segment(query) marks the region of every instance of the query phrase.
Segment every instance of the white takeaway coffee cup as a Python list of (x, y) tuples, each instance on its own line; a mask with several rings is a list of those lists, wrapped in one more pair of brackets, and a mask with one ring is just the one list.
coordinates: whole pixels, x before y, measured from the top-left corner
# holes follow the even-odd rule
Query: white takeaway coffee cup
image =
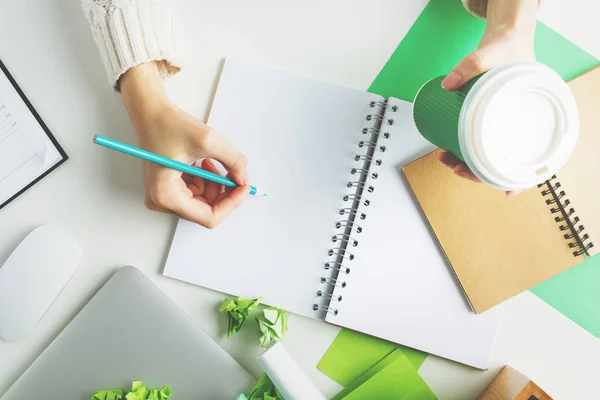
[(485, 183), (498, 189), (514, 191), (528, 189), (548, 179), (564, 166), (575, 148), (579, 132), (579, 119), (576, 101), (568, 86), (557, 73), (543, 64), (531, 62), (509, 63), (491, 70), (470, 82), (461, 90), (454, 92), (443, 91), (437, 81), (427, 90), (428, 82), (419, 92), (415, 100), (414, 116), (417, 127), (425, 138), (462, 159), (476, 176)]

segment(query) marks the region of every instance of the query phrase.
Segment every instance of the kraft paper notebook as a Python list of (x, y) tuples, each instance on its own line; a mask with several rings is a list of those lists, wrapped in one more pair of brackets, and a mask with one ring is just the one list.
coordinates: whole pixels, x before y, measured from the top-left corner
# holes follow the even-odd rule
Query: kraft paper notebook
[(437, 151), (425, 156), (402, 169), (444, 251), (471, 305), (476, 312), (482, 312), (539, 283), (585, 260), (586, 256), (593, 256), (600, 248), (600, 209), (598, 201), (600, 194), (600, 161), (595, 153), (600, 147), (600, 116), (597, 106), (600, 95), (600, 69), (595, 69), (572, 80), (569, 84), (576, 98), (580, 116), (580, 134), (576, 148), (567, 165), (550, 180), (513, 198), (507, 198), (500, 191), (455, 177), (451, 171), (443, 167), (436, 161)]
[(250, 198), (223, 224), (211, 231), (184, 220), (179, 221), (164, 271), (167, 276), (237, 296), (252, 297), (264, 296), (264, 302), (301, 315), (369, 334), (483, 369), (488, 366), (503, 308), (499, 306), (482, 315), (473, 314), (466, 302), (400, 171), (401, 166), (433, 150), (432, 146), (423, 140), (413, 126), (410, 103), (341, 87), (229, 58), (225, 63), (208, 122), (248, 157), (251, 182), (266, 191), (269, 197)]
[(0, 208), (6, 205), (41, 179), (66, 160), (67, 156), (8, 71), (4, 64), (0, 61)]

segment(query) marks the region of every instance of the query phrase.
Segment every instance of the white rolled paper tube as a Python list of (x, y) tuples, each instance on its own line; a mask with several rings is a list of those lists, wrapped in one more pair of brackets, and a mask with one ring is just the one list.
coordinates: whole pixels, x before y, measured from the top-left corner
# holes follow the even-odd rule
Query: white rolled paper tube
[(326, 398), (314, 385), (285, 348), (282, 343), (278, 342), (257, 359), (265, 372), (279, 391), (285, 400), (326, 400)]

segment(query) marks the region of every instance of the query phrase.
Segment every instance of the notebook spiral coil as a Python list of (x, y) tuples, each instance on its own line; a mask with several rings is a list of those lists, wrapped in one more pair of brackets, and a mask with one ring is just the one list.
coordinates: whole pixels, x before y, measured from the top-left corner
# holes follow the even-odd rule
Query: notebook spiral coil
[(361, 129), (365, 139), (358, 141), (354, 161), (358, 164), (349, 171), (353, 179), (347, 182), (346, 187), (355, 191), (345, 194), (341, 199), (350, 206), (338, 210), (339, 215), (344, 217), (334, 225), (338, 232), (330, 237), (331, 243), (339, 244), (339, 247), (329, 249), (328, 254), (332, 260), (325, 262), (323, 269), (331, 273), (331, 277), (321, 277), (320, 281), (322, 288), (315, 293), (318, 298), (327, 300), (329, 305), (313, 304), (313, 311), (322, 311), (334, 315), (338, 315), (340, 309), (331, 306), (331, 302), (341, 303), (342, 296), (333, 293), (334, 289), (342, 289), (347, 287), (343, 277), (351, 273), (351, 269), (348, 265), (355, 259), (354, 254), (350, 253), (349, 249), (359, 247), (359, 237), (354, 237), (364, 232), (360, 222), (367, 218), (367, 212), (360, 211), (359, 207), (369, 207), (372, 202), (368, 199), (369, 193), (374, 193), (375, 187), (373, 183), (379, 176), (378, 172), (373, 170), (382, 165), (381, 153), (385, 153), (386, 147), (381, 141), (391, 138), (390, 132), (384, 131), (386, 127), (394, 124), (394, 119), (390, 117), (390, 113), (397, 112), (397, 107), (384, 102), (378, 102), (372, 101), (368, 106), (375, 111), (364, 116), (366, 121), (373, 122), (374, 126)]
[(588, 250), (595, 246), (590, 240), (589, 236), (585, 231), (585, 227), (579, 224), (580, 220), (571, 204), (570, 200), (566, 198), (565, 190), (561, 190), (561, 184), (557, 180), (557, 176), (555, 175), (548, 180), (538, 185), (538, 188), (542, 189), (541, 194), (546, 198), (545, 202), (550, 208), (551, 214), (560, 214), (560, 216), (556, 216), (555, 220), (559, 225), (560, 230), (566, 232), (563, 236), (565, 240), (569, 241), (568, 245), (573, 251), (573, 256), (589, 255)]

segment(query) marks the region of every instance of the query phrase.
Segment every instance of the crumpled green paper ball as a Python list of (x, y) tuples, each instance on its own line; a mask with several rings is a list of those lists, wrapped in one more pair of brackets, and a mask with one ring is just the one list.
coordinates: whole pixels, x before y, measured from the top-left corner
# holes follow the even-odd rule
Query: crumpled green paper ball
[(224, 300), (219, 309), (220, 312), (226, 313), (227, 317), (227, 338), (230, 339), (234, 333), (239, 332), (248, 317), (249, 313), (261, 303), (262, 297), (252, 300), (246, 299), (242, 297), (239, 297), (234, 300), (228, 298)]

